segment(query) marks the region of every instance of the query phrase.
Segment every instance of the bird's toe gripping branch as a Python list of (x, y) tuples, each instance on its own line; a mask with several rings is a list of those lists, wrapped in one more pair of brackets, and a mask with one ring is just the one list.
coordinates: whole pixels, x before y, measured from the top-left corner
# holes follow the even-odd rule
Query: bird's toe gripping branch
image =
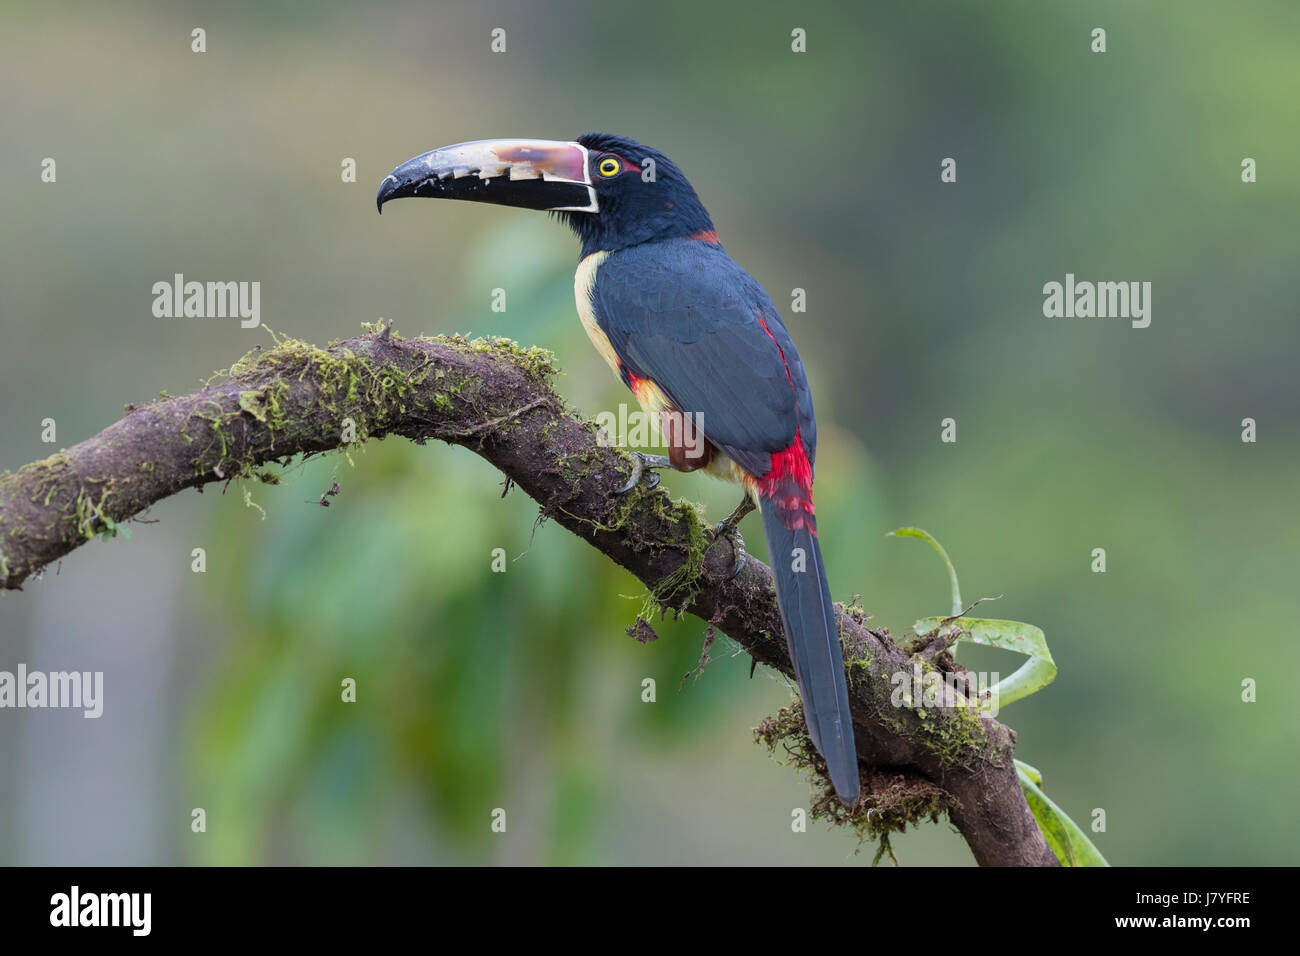
[(626, 494), (640, 484), (644, 476), (649, 472), (649, 480), (647, 484), (647, 489), (653, 489), (659, 485), (660, 477), (656, 470), (671, 467), (671, 461), (665, 456), (648, 454), (637, 451), (631, 453), (633, 465), (632, 473), (627, 483), (615, 491), (616, 495)]
[(747, 557), (744, 540), (739, 530), (740, 521), (755, 509), (756, 505), (747, 494), (741, 502), (726, 519), (718, 523), (714, 531), (713, 543), (725, 538), (731, 542), (736, 559), (732, 570), (726, 580), (734, 579), (744, 568)]

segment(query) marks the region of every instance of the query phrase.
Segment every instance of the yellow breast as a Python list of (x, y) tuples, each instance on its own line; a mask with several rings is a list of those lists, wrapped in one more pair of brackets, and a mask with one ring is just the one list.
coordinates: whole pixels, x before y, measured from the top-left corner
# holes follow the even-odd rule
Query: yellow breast
[(620, 373), (620, 363), (610, 342), (597, 323), (592, 298), (597, 269), (601, 262), (610, 254), (606, 251), (600, 251), (588, 255), (581, 260), (575, 274), (575, 298), (577, 310), (585, 331), (598, 352), (610, 367), (617, 377)]

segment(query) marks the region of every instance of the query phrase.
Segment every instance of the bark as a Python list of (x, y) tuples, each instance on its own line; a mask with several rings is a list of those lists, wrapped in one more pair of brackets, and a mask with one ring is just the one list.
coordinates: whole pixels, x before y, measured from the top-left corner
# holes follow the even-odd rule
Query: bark
[[(694, 508), (643, 486), (622, 497), (612, 494), (631, 474), (627, 455), (601, 443), (594, 426), (569, 410), (552, 388), (550, 355), (503, 340), (402, 339), (386, 329), (321, 349), (290, 339), (248, 355), (212, 384), (189, 396), (161, 398), (135, 408), (91, 439), (0, 478), (0, 586), (11, 590), (95, 536), (106, 535), (157, 501), (187, 488), (234, 480), (277, 481), (277, 463), (395, 434), (422, 443), (432, 438), (468, 448), (491, 463), (540, 505), (543, 514), (582, 538), (647, 584), (662, 605), (691, 612), (737, 641), (755, 661), (792, 675), (769, 569), (751, 556), (740, 576), (727, 578), (735, 557), (727, 542), (709, 548), (708, 532)], [(1021, 793), (1013, 760), (1015, 733), (996, 721), (959, 707), (917, 710), (892, 704), (893, 674), (910, 673), (924, 656), (924, 667), (951, 667), (945, 654), (914, 655), (883, 632), (865, 626), (860, 609), (839, 610), (864, 789), (864, 801), (850, 812), (831, 799), (818, 758), (807, 744), (797, 706), (766, 722), (758, 733), (810, 770), (821, 795), (814, 811), (874, 837), (946, 811), (981, 865), (1056, 865)], [(629, 631), (643, 640), (652, 636), (652, 622), (639, 621)]]

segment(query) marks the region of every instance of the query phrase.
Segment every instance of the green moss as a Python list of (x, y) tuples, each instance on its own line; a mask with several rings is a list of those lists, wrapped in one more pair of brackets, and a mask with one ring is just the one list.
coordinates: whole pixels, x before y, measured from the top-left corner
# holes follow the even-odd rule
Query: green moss
[(541, 383), (548, 383), (557, 371), (554, 361), (554, 355), (546, 349), (524, 346), (510, 339), (498, 337), (491, 337), (486, 339), (474, 340), (468, 343), (472, 351), (490, 351), (508, 358), (511, 363), (536, 382)]
[[(281, 337), (271, 332), (275, 347), (249, 351), (234, 366), (217, 375), (232, 379), (251, 377), (269, 372), (288, 380), (315, 380), (326, 408), (343, 413), (357, 411), (361, 406), (373, 412), (369, 430), (374, 431), (392, 424), (393, 412), (406, 412), (405, 402), (433, 376), (435, 381), (446, 378), (446, 370), (426, 364), (409, 371), (391, 362), (376, 368), (371, 359), (357, 355), (351, 348), (323, 349), (297, 339)], [(525, 347), (509, 339), (493, 337), (471, 340), (455, 335), (424, 339), (471, 353), (492, 353), (502, 357), (535, 381), (546, 384), (555, 373), (552, 354), (544, 349)], [(429, 399), (437, 410), (445, 412), (452, 408), (452, 399), (476, 384), (467, 377), (433, 390)], [(273, 406), (272, 397), (253, 392), (240, 394), (241, 407), (262, 421), (262, 411)], [(381, 330), (381, 325), (362, 324), (367, 331)], [(389, 340), (402, 340), (396, 332), (388, 332)]]
[(60, 451), (41, 460), (27, 464), (20, 468), (17, 474), (21, 476), (35, 476), (36, 483), (30, 498), (31, 503), (39, 503), (43, 506), (48, 506), (59, 485), (63, 473), (71, 464), (64, 448)]
[(936, 823), (952, 806), (951, 797), (928, 780), (896, 770), (871, 770), (862, 775), (862, 797), (855, 806), (847, 807), (836, 798), (822, 757), (808, 736), (801, 706), (797, 701), (772, 716), (764, 719), (754, 731), (757, 741), (767, 746), (770, 752), (809, 777), (812, 787), (811, 818), (851, 829), (863, 843), (877, 839), (880, 843), (872, 865), (887, 855), (897, 863), (889, 842), (891, 834), (925, 822)]
[[(219, 450), (219, 474), (226, 479), (278, 482), (278, 477), (269, 472), (256, 473), (251, 449), (243, 460), (231, 460), (235, 444), (230, 424), (244, 414), (269, 429), (273, 449), (276, 435), (289, 425), (294, 411), (287, 406), (292, 382), (315, 384), (313, 411), (325, 410), (323, 418), (330, 442), (338, 439), (346, 419), (352, 419), (357, 444), (388, 431), (415, 406), (443, 414), (453, 411), (456, 400), (474, 402), (479, 384), (469, 375), (449, 381), (448, 371), (426, 362), (408, 370), (391, 361), (376, 366), (373, 356), (360, 354), (354, 348), (335, 345), (329, 350), (267, 330), (274, 345), (251, 349), (231, 367), (215, 374), (208, 383), (220, 379), (242, 382), (252, 380), (264, 383), (238, 392), (239, 411), (225, 411), (217, 401), (194, 415), (209, 423)], [(555, 373), (551, 353), (541, 349), (524, 347), (506, 338), (466, 339), (457, 335), (425, 339), (471, 353), (494, 353), (505, 358), (526, 375), (545, 385)], [(383, 321), (361, 327), (385, 341), (402, 341), (401, 335), (385, 329)], [(213, 467), (204, 452), (194, 458), (196, 473), (207, 473)], [(248, 490), (244, 488), (245, 501), (254, 508)], [(362, 340), (361, 352), (367, 351), (368, 340)]]
[[(899, 733), (920, 742), (946, 766), (958, 764), (966, 765), (967, 761), (982, 751), (987, 738), (978, 706), (936, 708), (923, 706), (918, 702), (911, 702), (915, 705), (907, 708), (920, 719), (919, 732), (902, 724), (898, 729)], [(938, 673), (931, 663), (914, 655), (910, 661), (920, 665), (923, 682), (927, 674)], [(938, 719), (941, 713), (944, 719)]]
[(700, 506), (684, 499), (679, 499), (666, 510), (664, 503), (666, 495), (654, 495), (651, 505), (659, 517), (684, 527), (686, 534), (686, 557), (678, 568), (657, 582), (647, 592), (636, 620), (648, 622), (650, 617), (656, 610), (671, 607), (678, 614), (692, 605), (699, 592), (703, 575), (704, 557), (713, 541), (706, 531)]
[[(861, 840), (880, 840), (875, 862), (894, 855), (889, 843), (889, 835), (924, 821), (936, 821), (953, 805), (951, 796), (915, 774), (875, 767), (863, 774), (863, 799), (855, 808), (844, 807), (836, 797), (823, 759), (808, 737), (799, 701), (765, 721), (755, 730), (758, 740), (809, 776), (814, 795), (812, 817), (853, 829)], [(884, 723), (890, 731), (918, 745), (936, 757), (941, 766), (971, 768), (979, 760), (999, 761), (998, 754), (989, 754), (987, 730), (977, 706), (936, 708), (910, 698), (910, 682), (901, 702), (895, 695), (896, 685), (891, 674), (877, 670), (870, 655), (859, 652), (856, 657), (848, 645), (844, 644), (847, 680), (852, 697), (868, 699), (874, 717)], [(922, 679), (938, 670), (928, 661), (913, 655), (907, 666), (919, 666)], [(856, 619), (852, 601), (845, 610)]]
[(268, 426), (272, 431), (281, 429), (287, 424), (283, 402), (289, 391), (289, 387), (284, 381), (276, 381), (259, 389), (240, 391), (239, 396), (239, 403), (241, 410), (247, 413), (260, 422)]
[[(220, 460), (224, 462), (228, 457), (233, 438), (227, 432), (228, 423), (238, 417), (241, 412), (227, 412), (219, 402), (210, 399), (202, 402), (192, 414), (193, 418), (209, 422), (216, 441), (220, 444)], [(194, 460), (196, 474), (202, 474), (206, 470), (202, 464), (204, 454), (199, 454)], [(193, 442), (187, 431), (184, 435), (188, 442)]]
[[(117, 536), (120, 528), (109, 513), (109, 499), (113, 484), (112, 480), (85, 478), (71, 509), (60, 517), (65, 529), (65, 540), (76, 541), (91, 539), (100, 534), (106, 539)], [(85, 485), (101, 485), (97, 494)]]

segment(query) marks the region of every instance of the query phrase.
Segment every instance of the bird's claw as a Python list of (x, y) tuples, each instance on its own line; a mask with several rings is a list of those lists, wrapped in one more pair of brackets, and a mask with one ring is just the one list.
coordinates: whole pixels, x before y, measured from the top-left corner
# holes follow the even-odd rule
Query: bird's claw
[(743, 570), (747, 557), (747, 553), (743, 537), (731, 518), (718, 523), (714, 530), (713, 544), (722, 538), (728, 539), (732, 546), (735, 557), (735, 564), (725, 580), (732, 580)]
[(656, 470), (671, 466), (669, 459), (665, 456), (647, 454), (634, 450), (631, 454), (633, 466), (632, 474), (625, 485), (614, 491), (615, 496), (628, 493), (639, 484), (648, 470), (650, 474), (650, 479), (646, 486), (649, 491), (657, 487), (660, 482), (660, 477)]
[(736, 557), (735, 565), (726, 580), (732, 580), (743, 570), (747, 556), (743, 538), (738, 527), (741, 520), (756, 508), (753, 502), (747, 495), (732, 513), (715, 527), (713, 543), (724, 537), (730, 540)]

